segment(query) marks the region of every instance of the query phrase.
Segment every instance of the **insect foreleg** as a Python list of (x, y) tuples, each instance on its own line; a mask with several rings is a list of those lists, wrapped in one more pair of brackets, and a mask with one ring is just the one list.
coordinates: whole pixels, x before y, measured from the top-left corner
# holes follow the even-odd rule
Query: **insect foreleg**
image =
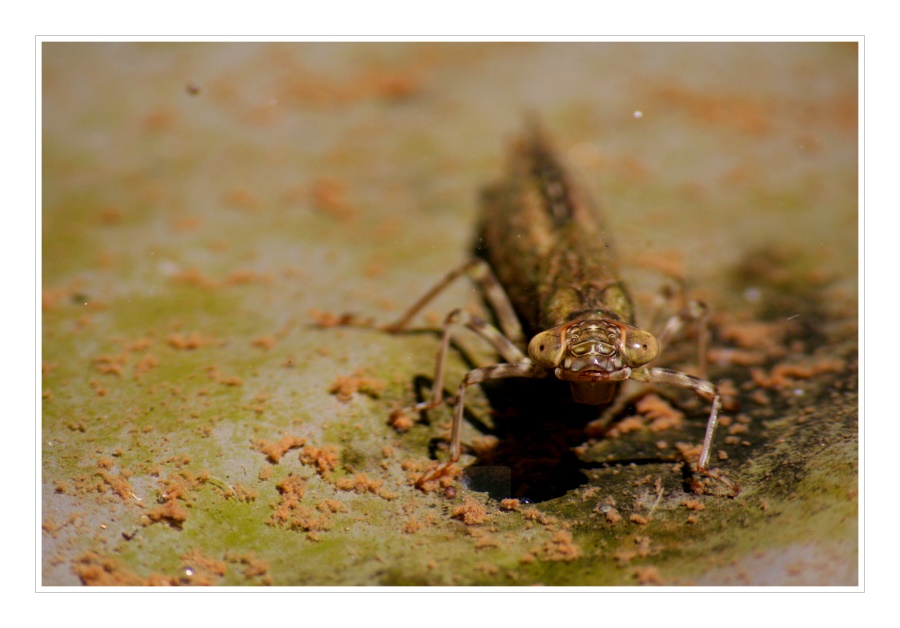
[(701, 452), (697, 464), (697, 471), (701, 474), (716, 479), (730, 488), (735, 496), (740, 492), (740, 487), (725, 477), (709, 469), (709, 462), (715, 434), (722, 406), (720, 393), (714, 383), (671, 369), (654, 367), (637, 369), (632, 372), (632, 379), (650, 383), (671, 385), (691, 390), (700, 397), (711, 402), (711, 409), (707, 424)]
[(453, 421), (451, 431), (450, 458), (447, 462), (425, 474), (415, 483), (419, 489), (427, 482), (438, 478), (446, 474), (448, 468), (453, 464), (458, 461), (461, 455), (461, 431), (465, 402), (465, 391), (469, 386), (486, 381), (509, 378), (542, 378), (547, 376), (548, 370), (527, 361), (522, 362), (498, 364), (474, 369), (468, 372), (459, 384), (455, 404)]

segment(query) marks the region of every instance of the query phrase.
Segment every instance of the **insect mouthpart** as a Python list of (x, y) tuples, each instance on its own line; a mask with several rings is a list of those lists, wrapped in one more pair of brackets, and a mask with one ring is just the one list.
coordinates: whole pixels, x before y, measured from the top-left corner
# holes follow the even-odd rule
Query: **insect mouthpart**
[(579, 403), (591, 405), (603, 405), (611, 402), (619, 382), (628, 379), (633, 371), (627, 364), (621, 353), (623, 327), (621, 323), (604, 319), (580, 319), (567, 324), (564, 343), (565, 353), (554, 373), (557, 378), (569, 382), (573, 399)]
[(569, 329), (568, 348), (564, 359), (561, 365), (562, 369), (576, 373), (609, 373), (621, 370), (625, 365), (618, 351), (618, 329), (614, 326), (608, 326), (598, 321), (591, 321), (576, 325)]

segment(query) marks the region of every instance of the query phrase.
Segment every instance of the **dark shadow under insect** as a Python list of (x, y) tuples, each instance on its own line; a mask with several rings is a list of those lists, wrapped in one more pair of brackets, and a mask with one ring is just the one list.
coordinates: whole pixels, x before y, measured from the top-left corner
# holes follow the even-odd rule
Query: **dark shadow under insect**
[[(484, 385), (483, 389), (492, 409), (492, 424), (483, 421), (469, 411), (465, 411), (465, 420), (481, 434), (495, 437), (495, 442), (489, 447), (475, 450), (464, 443), (464, 450), (476, 458), (462, 470), (461, 481), (469, 490), (487, 493), (491, 498), (498, 500), (514, 498), (526, 503), (538, 503), (558, 498), (588, 483), (587, 472), (592, 469), (606, 469), (614, 466), (671, 464), (682, 460), (672, 456), (628, 454), (601, 462), (584, 460), (574, 451), (588, 439), (584, 427), (598, 417), (602, 409), (572, 401), (567, 384), (549, 378), (539, 381), (511, 380), (494, 382)], [(446, 456), (446, 439), (434, 438), (429, 443), (429, 457), (436, 460)], [(419, 375), (414, 382), (419, 399), (427, 398), (432, 382), (429, 378)], [(612, 418), (611, 424), (635, 412), (634, 405), (625, 405), (618, 416)], [(689, 465), (683, 465), (684, 487), (688, 491), (693, 475)]]
[[(568, 387), (555, 380), (532, 381), (509, 380), (486, 384), (482, 387), (493, 411), (490, 423), (481, 420), (466, 408), (464, 412), (465, 420), (482, 434), (496, 437), (492, 445), (475, 449), (464, 443), (465, 452), (476, 456), (476, 460), (464, 468), (460, 481), (471, 490), (488, 493), (494, 499), (516, 498), (528, 502), (539, 502), (559, 497), (585, 483), (584, 464), (572, 450), (585, 441), (584, 425), (597, 416), (597, 409), (573, 403), (569, 397)], [(430, 442), (429, 454), (432, 459), (446, 457), (447, 440), (434, 437)], [(420, 398), (427, 398), (431, 380), (417, 376), (415, 384)]]

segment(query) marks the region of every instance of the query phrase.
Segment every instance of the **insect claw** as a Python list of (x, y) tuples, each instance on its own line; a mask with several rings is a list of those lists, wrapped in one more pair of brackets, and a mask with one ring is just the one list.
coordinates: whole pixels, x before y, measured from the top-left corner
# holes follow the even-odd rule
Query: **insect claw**
[[(724, 476), (712, 470), (706, 469), (697, 469), (697, 473), (716, 481), (725, 486), (732, 492), (731, 498), (737, 497), (741, 492), (741, 487)], [(696, 494), (711, 494), (708, 486), (696, 478), (691, 484), (691, 490)]]
[(416, 488), (426, 493), (431, 492), (432, 488), (425, 485), (456, 473), (457, 470), (453, 461), (448, 461), (424, 473), (415, 483)]

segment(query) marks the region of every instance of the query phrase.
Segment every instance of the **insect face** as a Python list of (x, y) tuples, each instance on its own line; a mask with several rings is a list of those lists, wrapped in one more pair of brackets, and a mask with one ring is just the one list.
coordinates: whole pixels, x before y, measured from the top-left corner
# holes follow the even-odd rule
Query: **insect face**
[(585, 320), (570, 323), (566, 335), (566, 355), (560, 366), (567, 371), (574, 373), (611, 373), (621, 370), (625, 365), (619, 351), (620, 341), (620, 330), (618, 325), (606, 320)]
[(570, 380), (588, 380), (623, 379), (619, 376), (626, 369), (640, 367), (652, 361), (658, 353), (658, 342), (652, 334), (638, 328), (614, 320), (589, 318), (572, 321), (540, 333), (533, 338), (528, 347), (529, 357), (537, 365), (550, 369), (556, 369), (558, 378)]

